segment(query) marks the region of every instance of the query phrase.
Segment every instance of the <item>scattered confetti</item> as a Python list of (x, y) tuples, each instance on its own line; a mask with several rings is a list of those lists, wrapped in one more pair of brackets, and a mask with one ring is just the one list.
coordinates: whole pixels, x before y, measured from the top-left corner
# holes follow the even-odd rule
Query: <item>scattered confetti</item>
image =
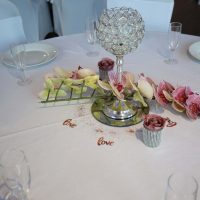
[(96, 128), (95, 131), (99, 133), (103, 133), (104, 131), (100, 128)]
[(78, 125), (76, 125), (76, 124), (72, 122), (72, 119), (68, 119), (64, 121), (63, 124), (64, 125), (69, 126), (67, 127), (73, 128)]
[(135, 133), (135, 129), (134, 128), (130, 128), (126, 131), (130, 133)]

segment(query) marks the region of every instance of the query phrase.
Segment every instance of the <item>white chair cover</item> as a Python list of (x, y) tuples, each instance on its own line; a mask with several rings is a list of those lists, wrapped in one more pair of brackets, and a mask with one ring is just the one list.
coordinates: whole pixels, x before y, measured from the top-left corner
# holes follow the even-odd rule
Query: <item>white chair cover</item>
[(55, 26), (56, 32), (63, 34), (61, 35), (64, 35), (76, 33), (80, 33), (85, 31), (85, 23), (87, 18), (90, 17), (95, 17), (95, 12), (98, 16), (99, 15), (104, 7), (105, 9), (107, 5), (106, 0), (57, 0), (53, 0), (53, 4), (55, 20), (56, 28)]
[(15, 4), (19, 11), (21, 16), (22, 16), (23, 25), (24, 27), (24, 31), (28, 41), (30, 42), (34, 42), (39, 40), (39, 33), (38, 35), (39, 30), (36, 16), (35, 15), (34, 8), (31, 1), (29, 0), (8, 0), (10, 1), (14, 4)]
[(24, 32), (21, 16), (20, 17), (19, 12), (15, 5), (10, 2), (7, 0), (0, 0), (0, 25), (1, 29), (0, 34), (0, 51), (7, 51), (5, 50), (9, 49), (9, 45), (13, 43), (25, 42), (26, 40), (26, 38)]
[(108, 8), (125, 6), (126, 7), (131, 7), (138, 10), (139, 12), (142, 16), (144, 20), (145, 24), (145, 30), (150, 31), (160, 31), (164, 32), (169, 30), (168, 29), (172, 14), (174, 5), (174, 0), (122, 0), (124, 1), (116, 0), (107, 0), (107, 6)]
[(19, 10), (22, 17), (24, 28), (25, 33), (28, 41), (30, 42), (34, 42), (39, 40), (43, 40), (44, 38), (48, 33), (52, 31), (52, 27), (49, 14), (48, 6), (46, 0), (9, 0), (16, 5)]
[(19, 15), (19, 12), (15, 5), (14, 5), (10, 2), (6, 0), (1, 0), (0, 3), (0, 19), (6, 19), (4, 18), (14, 17)]
[(52, 26), (50, 18), (49, 9), (48, 11), (48, 6), (47, 1), (49, 0), (31, 0), (32, 3), (34, 8), (34, 12), (37, 20), (37, 24), (39, 31), (39, 40), (43, 40), (48, 33), (52, 31)]

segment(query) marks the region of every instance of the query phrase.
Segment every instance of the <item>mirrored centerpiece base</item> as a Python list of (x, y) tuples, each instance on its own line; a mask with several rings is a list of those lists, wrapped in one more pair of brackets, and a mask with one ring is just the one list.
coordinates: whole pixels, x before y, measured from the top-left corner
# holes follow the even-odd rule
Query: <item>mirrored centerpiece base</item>
[(118, 111), (117, 111), (115, 107), (113, 107), (113, 104), (116, 104), (116, 100), (96, 99), (92, 105), (91, 110), (92, 113), (95, 119), (102, 123), (110, 126), (119, 127), (125, 127), (134, 125), (140, 123), (143, 119), (143, 115), (149, 113), (149, 107), (141, 107), (141, 105), (136, 102), (132, 101), (126, 101), (127, 107), (125, 105), (125, 108)]

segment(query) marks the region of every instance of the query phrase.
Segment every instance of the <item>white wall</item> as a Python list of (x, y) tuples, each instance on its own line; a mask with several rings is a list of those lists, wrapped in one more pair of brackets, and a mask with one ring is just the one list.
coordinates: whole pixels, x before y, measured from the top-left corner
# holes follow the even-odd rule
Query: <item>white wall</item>
[(174, 0), (122, 0), (107, 0), (107, 6), (108, 8), (125, 6), (126, 7), (131, 7), (139, 11), (145, 23), (145, 30), (150, 31), (167, 31), (171, 18), (173, 10), (174, 4)]

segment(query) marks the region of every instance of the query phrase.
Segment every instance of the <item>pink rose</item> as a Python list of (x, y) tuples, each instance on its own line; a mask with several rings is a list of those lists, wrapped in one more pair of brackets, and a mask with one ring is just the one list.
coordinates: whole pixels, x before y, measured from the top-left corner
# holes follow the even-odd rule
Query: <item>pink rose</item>
[(182, 86), (177, 88), (172, 92), (172, 96), (175, 101), (183, 105), (185, 104), (187, 99), (189, 95), (193, 94), (193, 93), (190, 88), (185, 86), (185, 87)]
[(167, 118), (164, 118), (158, 115), (154, 114), (147, 114), (149, 115), (145, 115), (144, 118), (144, 124), (143, 124), (146, 129), (153, 131), (157, 131), (163, 129), (165, 125), (166, 119)]
[(161, 106), (166, 106), (168, 104), (171, 99), (171, 93), (173, 92), (174, 88), (171, 84), (165, 81), (161, 81), (163, 82), (160, 82), (158, 86), (154, 88), (154, 94), (155, 98), (159, 104), (163, 105)]
[(197, 119), (198, 115), (200, 115), (200, 95), (196, 94), (191, 94), (193, 95), (189, 95), (186, 101), (186, 113), (188, 116), (189, 117), (192, 119)]
[(114, 61), (112, 59), (108, 58), (103, 58), (102, 60), (98, 62), (99, 69), (103, 70), (108, 71), (112, 70), (114, 66)]

